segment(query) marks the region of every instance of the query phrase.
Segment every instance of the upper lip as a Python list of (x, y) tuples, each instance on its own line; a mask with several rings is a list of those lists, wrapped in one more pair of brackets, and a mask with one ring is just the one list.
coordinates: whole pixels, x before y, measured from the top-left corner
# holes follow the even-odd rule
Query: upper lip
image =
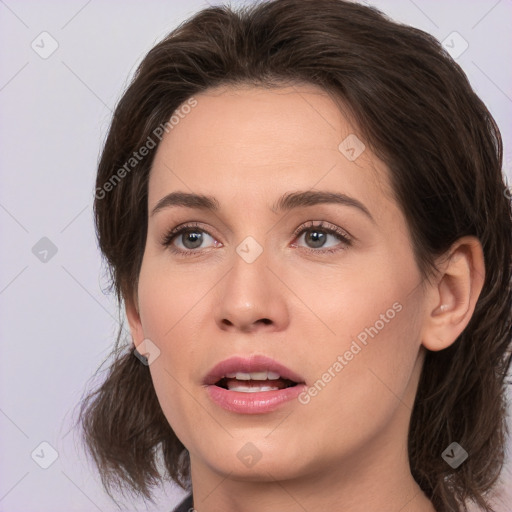
[(282, 364), (266, 356), (260, 355), (255, 355), (248, 357), (234, 356), (222, 361), (214, 366), (208, 373), (203, 382), (207, 385), (214, 385), (228, 374), (240, 372), (246, 373), (268, 371), (279, 373), (281, 378), (290, 380), (299, 383), (304, 383), (304, 379), (296, 373)]

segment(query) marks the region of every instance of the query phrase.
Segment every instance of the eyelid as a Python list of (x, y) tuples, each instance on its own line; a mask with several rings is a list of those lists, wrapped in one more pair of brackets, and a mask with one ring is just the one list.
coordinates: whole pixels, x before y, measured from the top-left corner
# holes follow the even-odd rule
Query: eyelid
[(298, 236), (308, 229), (316, 228), (324, 230), (330, 233), (333, 233), (340, 236), (348, 241), (352, 241), (356, 239), (347, 231), (335, 225), (325, 221), (307, 221), (299, 226), (294, 232), (294, 236)]
[[(323, 221), (307, 221), (299, 226), (293, 233), (294, 239), (311, 229), (316, 228), (334, 236), (339, 240), (341, 244), (347, 246), (342, 248), (317, 248), (301, 247), (303, 250), (320, 255), (328, 253), (332, 253), (344, 250), (356, 240), (352, 235), (345, 230), (333, 224)], [(205, 233), (215, 240), (217, 244), (217, 239), (207, 229), (203, 228), (200, 222), (192, 221), (180, 224), (170, 230), (165, 232), (161, 238), (160, 243), (172, 252), (181, 256), (197, 256), (202, 254), (206, 251), (200, 249), (196, 250), (192, 249), (188, 250), (178, 249), (172, 246), (174, 239), (184, 233), (197, 231)], [(294, 242), (293, 247), (298, 247)]]
[(207, 229), (203, 228), (200, 222), (194, 221), (190, 222), (186, 222), (178, 225), (170, 230), (164, 232), (164, 233), (160, 240), (161, 244), (166, 246), (170, 244), (173, 239), (184, 232), (197, 230), (203, 232), (215, 239), (217, 238), (210, 233)]

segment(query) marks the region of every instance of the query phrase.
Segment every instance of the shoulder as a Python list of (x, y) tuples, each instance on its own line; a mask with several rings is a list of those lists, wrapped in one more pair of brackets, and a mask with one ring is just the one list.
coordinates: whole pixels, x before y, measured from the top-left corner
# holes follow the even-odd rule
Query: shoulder
[(192, 494), (190, 494), (179, 504), (177, 506), (172, 512), (188, 512), (193, 510), (193, 505)]

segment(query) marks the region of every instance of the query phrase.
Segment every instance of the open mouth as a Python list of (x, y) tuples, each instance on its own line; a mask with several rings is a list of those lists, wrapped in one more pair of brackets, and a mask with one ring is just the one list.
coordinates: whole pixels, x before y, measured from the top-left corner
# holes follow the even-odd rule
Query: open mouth
[(247, 393), (251, 393), (280, 390), (291, 387), (296, 386), (297, 382), (281, 377), (278, 373), (270, 371), (245, 373), (244, 372), (230, 373), (218, 380), (215, 385), (226, 390)]
[(248, 356), (233, 356), (220, 362), (213, 367), (203, 380), (207, 395), (216, 405), (231, 413), (242, 414), (263, 414), (270, 413), (287, 404), (293, 404), (295, 400), (306, 387), (305, 381), (301, 375), (275, 360), (262, 354), (253, 354)]

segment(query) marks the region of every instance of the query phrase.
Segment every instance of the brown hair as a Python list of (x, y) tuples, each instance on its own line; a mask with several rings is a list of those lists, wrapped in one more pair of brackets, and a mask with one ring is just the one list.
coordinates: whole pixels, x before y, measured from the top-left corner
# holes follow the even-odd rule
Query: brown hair
[[(427, 352), (410, 423), (408, 446), (411, 473), (438, 511), (454, 511), (471, 499), (486, 511), (492, 511), (485, 496), (497, 480), (503, 465), (506, 422), (505, 378), (511, 361), (512, 309), (511, 270), (512, 226), (511, 207), (503, 180), (501, 135), (491, 115), (472, 89), (464, 73), (433, 36), (417, 29), (391, 21), (376, 9), (343, 0), (274, 0), (235, 10), (225, 6), (204, 9), (179, 26), (147, 54), (117, 106), (99, 164), (94, 209), (99, 246), (107, 262), (112, 285), (120, 305), (136, 291), (146, 241), (148, 180), (155, 149), (129, 170), (125, 164), (187, 99), (215, 86), (245, 84), (268, 87), (302, 83), (317, 85), (350, 108), (368, 147), (389, 167), (392, 186), (409, 226), (418, 265), (425, 279), (435, 273), (435, 260), (463, 235), (475, 235), (482, 243), (487, 271), (484, 286), (469, 324), (453, 345), (439, 352)], [(122, 324), (105, 380), (82, 401), (79, 418), (86, 445), (98, 467), (107, 493), (114, 485), (151, 499), (151, 488), (167, 475), (184, 488), (190, 488), (189, 454), (170, 427), (159, 405), (148, 369), (122, 344)], [(440, 455), (455, 440), (470, 454), (468, 460), (453, 470)], [(112, 178), (123, 166), (127, 172), (113, 184)], [(163, 455), (163, 472), (157, 468), (157, 455)]]

